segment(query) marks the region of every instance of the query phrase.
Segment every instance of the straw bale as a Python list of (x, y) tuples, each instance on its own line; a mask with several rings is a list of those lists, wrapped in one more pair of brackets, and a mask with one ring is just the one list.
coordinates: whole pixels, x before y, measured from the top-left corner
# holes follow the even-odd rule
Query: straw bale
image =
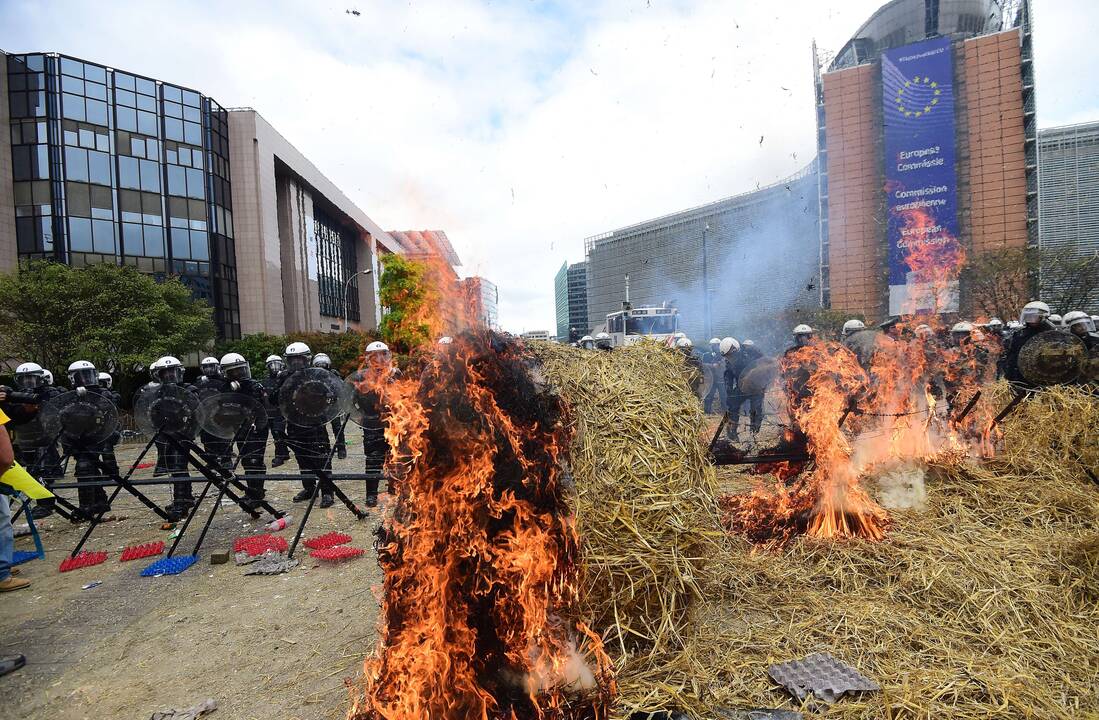
[[(534, 351), (542, 358), (545, 375), (568, 403), (575, 432), (568, 463), (577, 490), (575, 507), (584, 565), (583, 608), (618, 664), (619, 697), (622, 708), (663, 707), (675, 697), (674, 682), (688, 682), (690, 668), (677, 679), (673, 665), (694, 629), (691, 607), (699, 604), (706, 559), (716, 555), (714, 545), (728, 542), (717, 521), (715, 473), (698, 438), (705, 419), (699, 403), (687, 384), (687, 369), (680, 353), (647, 343), (609, 352), (580, 350), (563, 345), (539, 343)], [(648, 673), (659, 667), (659, 682), (652, 682)]]
[[(547, 375), (570, 405), (576, 431), (571, 456), (586, 575), (586, 604), (616, 661), (621, 716), (636, 708), (685, 710), (695, 718), (711, 717), (718, 707), (796, 707), (796, 703), (768, 679), (768, 665), (826, 649), (882, 684), (880, 693), (845, 699), (822, 714), (830, 718), (1099, 718), (1099, 493), (1079, 464), (1065, 463), (1065, 447), (1079, 449), (1081, 463), (1093, 462), (1099, 418), (1083, 396), (1067, 388), (1049, 391), (1019, 407), (1003, 424), (1003, 454), (992, 462), (934, 466), (925, 475), (927, 500), (920, 508), (894, 510), (885, 541), (824, 541), (801, 537), (778, 549), (762, 549), (736, 537), (715, 537), (717, 480), (705, 461), (703, 419), (674, 354), (648, 346), (599, 354), (551, 345), (539, 350)], [(994, 411), (1006, 403), (1006, 388), (989, 387), (982, 402)], [(746, 486), (723, 475), (723, 488)]]

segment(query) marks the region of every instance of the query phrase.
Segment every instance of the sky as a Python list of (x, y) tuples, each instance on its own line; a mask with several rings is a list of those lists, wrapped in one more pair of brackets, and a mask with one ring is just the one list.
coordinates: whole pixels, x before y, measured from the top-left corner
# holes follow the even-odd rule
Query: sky
[[(562, 263), (583, 261), (584, 238), (769, 184), (804, 167), (815, 155), (811, 46), (814, 39), (822, 50), (835, 52), (884, 0), (790, 0), (762, 3), (751, 0), (598, 0), (475, 2), (470, 0), (301, 2), (279, 0), (219, 2), (31, 2), (0, 0), (0, 48), (10, 52), (56, 51), (197, 89), (227, 107), (254, 107), (384, 229), (444, 229), (462, 260), (461, 275), (481, 275), (499, 285), (501, 327), (512, 332), (555, 329), (553, 279)], [(1099, 119), (1099, 92), (1082, 80), (1085, 69), (1099, 66), (1099, 43), (1083, 34), (1099, 22), (1095, 0), (1033, 0), (1040, 127)]]

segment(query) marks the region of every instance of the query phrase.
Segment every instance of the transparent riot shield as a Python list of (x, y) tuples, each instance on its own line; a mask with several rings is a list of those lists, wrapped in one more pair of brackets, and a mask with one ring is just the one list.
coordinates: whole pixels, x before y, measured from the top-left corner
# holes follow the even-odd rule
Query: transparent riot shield
[(186, 438), (194, 438), (202, 423), (203, 413), (199, 397), (192, 391), (180, 385), (172, 384), (155, 384), (151, 383), (140, 390), (134, 402), (135, 419), (139, 428), (146, 434), (152, 435), (158, 432), (164, 432)]
[(1028, 382), (1042, 386), (1074, 382), (1083, 371), (1088, 353), (1082, 340), (1070, 333), (1055, 330), (1051, 330), (1035, 335), (1026, 341), (1019, 352), (1018, 363), (1019, 371)]
[(47, 403), (39, 412), (42, 428), (48, 434), (52, 429), (55, 436), (59, 431), (62, 444), (80, 447), (90, 447), (101, 443), (113, 434), (119, 427), (117, 409), (111, 400), (106, 396), (81, 388), (60, 395)]
[(242, 437), (247, 429), (252, 427), (261, 428), (267, 424), (267, 414), (262, 402), (252, 396), (239, 393), (223, 393), (209, 394), (200, 401), (201, 428), (217, 438), (229, 440)]
[(283, 415), (288, 423), (303, 426), (318, 426), (326, 424), (345, 412), (346, 400), (346, 385), (342, 380), (326, 369), (313, 367), (295, 372), (284, 381), (279, 391), (279, 405)]

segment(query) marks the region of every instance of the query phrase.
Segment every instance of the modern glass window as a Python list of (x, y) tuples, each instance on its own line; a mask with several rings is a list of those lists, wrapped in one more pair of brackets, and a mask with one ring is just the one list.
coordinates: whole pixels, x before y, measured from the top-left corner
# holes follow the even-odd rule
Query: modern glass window
[(73, 58), (54, 55), (28, 54), (6, 56), (8, 88), (13, 187), (16, 213), (16, 244), (21, 256), (50, 258), (80, 266), (101, 262), (121, 262), (158, 275), (177, 273), (195, 294), (213, 304), (220, 335), (231, 338), (241, 335), (229, 179), (227, 112), (211, 100), (191, 90)]

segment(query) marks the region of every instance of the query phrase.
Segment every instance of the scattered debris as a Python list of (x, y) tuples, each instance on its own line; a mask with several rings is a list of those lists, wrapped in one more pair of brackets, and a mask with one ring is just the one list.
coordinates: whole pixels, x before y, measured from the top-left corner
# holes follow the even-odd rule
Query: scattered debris
[(217, 709), (217, 701), (211, 698), (208, 698), (197, 705), (184, 709), (177, 709), (165, 711), (159, 711), (152, 713), (150, 720), (194, 720), (206, 714), (211, 713)]
[(811, 694), (815, 697), (828, 703), (834, 703), (848, 693), (880, 691), (880, 685), (863, 675), (855, 668), (840, 661), (826, 651), (809, 655), (803, 659), (770, 666), (767, 674), (776, 682), (782, 685), (799, 701), (803, 701)]
[(97, 580), (86, 584), (82, 586), (82, 589), (85, 590), (93, 588), (100, 586), (102, 582)]
[(272, 575), (288, 572), (299, 564), (298, 559), (290, 559), (280, 553), (269, 553), (255, 559), (250, 568), (243, 572), (244, 575)]

